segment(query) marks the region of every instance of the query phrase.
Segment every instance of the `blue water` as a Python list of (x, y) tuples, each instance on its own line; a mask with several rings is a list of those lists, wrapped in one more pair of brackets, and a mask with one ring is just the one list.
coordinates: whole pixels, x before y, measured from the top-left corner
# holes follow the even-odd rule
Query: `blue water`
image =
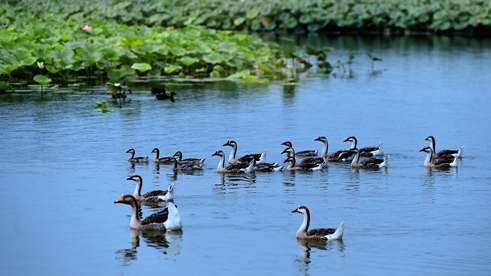
[[(296, 86), (274, 81), (267, 85), (246, 84), (241, 82), (168, 82), (168, 86), (177, 93), (176, 102), (156, 101), (145, 82), (132, 82), (133, 92), (121, 108), (104, 93), (104, 87), (85, 87), (74, 93), (48, 94), (49, 101), (39, 101), (36, 94), (0, 95), (0, 124), (4, 130), (0, 140), (3, 156), (0, 168), (0, 183), (4, 196), (0, 206), (2, 244), (0, 269), (9, 275), (56, 275), (77, 274), (132, 275), (164, 273), (189, 275), (207, 273), (243, 275), (263, 274), (288, 275), (323, 275), (330, 273), (349, 275), (395, 274), (400, 275), (489, 275), (491, 271), (490, 205), (491, 177), (487, 165), (491, 151), (486, 144), (491, 126), (489, 81), (491, 76), (491, 41), (457, 37), (307, 37), (298, 39), (299, 43), (335, 47), (328, 59), (334, 62), (349, 50), (359, 51), (352, 66), (352, 76), (339, 70), (329, 77), (310, 72), (300, 75)], [(384, 143), (384, 152), (391, 155), (388, 168), (376, 171), (351, 169), (349, 164), (331, 164), (322, 171), (221, 175), (215, 172), (219, 159), (213, 153), (220, 148), (228, 155), (231, 148), (221, 146), (231, 139), (237, 141), (239, 155), (267, 150), (267, 162), (284, 162), (281, 143), (289, 139), (297, 150), (322, 148), (322, 144), (313, 140), (322, 134), (329, 139), (329, 152), (350, 147), (343, 140), (354, 134), (360, 147)], [(122, 193), (133, 193), (134, 183), (125, 179), (133, 174), (140, 174), (144, 180), (143, 191), (167, 188), (170, 183), (176, 184), (175, 198), (183, 223), (183, 233), (159, 235), (129, 230), (130, 207), (113, 203)], [(174, 175), (168, 165), (130, 165), (126, 149), (135, 148), (137, 155), (149, 155), (158, 146), (163, 157), (181, 149), (185, 157), (207, 157), (203, 172)], [(308, 206), (312, 215), (311, 227), (335, 227), (346, 220), (344, 240), (321, 244), (297, 242), (295, 235), (303, 216), (292, 212), (299, 204)], [(466, 147), (457, 168), (447, 170), (424, 169), (425, 154), (418, 151), (429, 144), (425, 139), (429, 134), (436, 137), (437, 149)], [(116, 110), (105, 114), (95, 110), (94, 101), (105, 101)], [(143, 217), (162, 209), (142, 206)], [(372, 68), (367, 52), (381, 58)]]

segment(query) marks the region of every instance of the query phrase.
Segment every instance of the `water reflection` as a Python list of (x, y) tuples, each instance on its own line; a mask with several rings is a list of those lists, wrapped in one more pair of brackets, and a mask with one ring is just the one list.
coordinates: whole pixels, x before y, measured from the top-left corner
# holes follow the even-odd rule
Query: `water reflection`
[(313, 248), (319, 250), (344, 252), (345, 248), (343, 240), (319, 241), (315, 240), (307, 240), (297, 239), (297, 243), (302, 249), (303, 256), (296, 259), (298, 265), (299, 271), (302, 275), (310, 275), (309, 271), (310, 269), (310, 265), (312, 261), (311, 256), (312, 250)]
[(251, 173), (217, 173), (218, 178), (220, 182), (214, 185), (214, 192), (218, 194), (223, 194), (227, 190), (234, 190), (242, 188), (256, 188), (256, 173)]
[(146, 243), (148, 247), (152, 247), (160, 251), (165, 255), (166, 255), (168, 260), (175, 260), (176, 256), (180, 255), (182, 237), (183, 231), (164, 232), (154, 231), (142, 231), (131, 229), (130, 230), (131, 247), (126, 249), (121, 249), (116, 251), (116, 259), (121, 261), (121, 266), (126, 266), (130, 265), (132, 261), (137, 261), (137, 249), (140, 245), (140, 232), (143, 239)]

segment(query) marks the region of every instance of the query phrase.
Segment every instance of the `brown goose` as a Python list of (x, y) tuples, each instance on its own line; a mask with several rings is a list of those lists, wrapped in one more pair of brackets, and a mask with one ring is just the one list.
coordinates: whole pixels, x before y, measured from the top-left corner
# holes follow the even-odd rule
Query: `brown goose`
[(154, 163), (165, 164), (173, 164), (175, 158), (173, 157), (160, 157), (160, 151), (158, 148), (154, 148), (151, 153), (155, 153), (155, 158), (154, 156), (153, 161)]
[(327, 158), (328, 157), (324, 158), (324, 162), (319, 164), (305, 163), (297, 163), (295, 157), (293, 156), (289, 156), (284, 162), (284, 163), (289, 162), (289, 164), (286, 169), (290, 171), (308, 171), (321, 170), (327, 163)]
[(252, 162), (251, 161), (247, 167), (245, 167), (242, 165), (235, 165), (233, 164), (226, 167), (225, 166), (225, 155), (223, 151), (221, 150), (217, 150), (216, 152), (211, 155), (214, 156), (219, 156), (220, 160), (217, 167), (217, 172), (222, 173), (240, 173), (253, 172), (254, 170), (254, 163)]
[(135, 157), (135, 153), (136, 153), (134, 149), (132, 148), (131, 148), (125, 153), (131, 153), (131, 157), (127, 160), (130, 162), (135, 163), (143, 163), (148, 162), (149, 158), (148, 156), (142, 157)]
[[(295, 151), (295, 156), (303, 156), (301, 157), (310, 156), (317, 156), (318, 150), (304, 150), (296, 152)], [(288, 148), (293, 148), (292, 145), (293, 144), (289, 141), (286, 141), (281, 144), (287, 147)]]
[(345, 222), (342, 222), (337, 229), (333, 228), (321, 228), (313, 229), (309, 231), (310, 219), (310, 214), (309, 209), (305, 206), (299, 206), (298, 208), (292, 211), (292, 213), (298, 213), (303, 214), (304, 218), (302, 223), (296, 234), (296, 239), (319, 240), (333, 240), (342, 239), (344, 232), (344, 228)]
[(390, 155), (388, 155), (385, 159), (371, 158), (364, 159), (363, 161), (359, 162), (360, 153), (358, 149), (356, 148), (351, 149), (351, 150), (354, 154), (355, 155), (351, 163), (351, 167), (362, 168), (377, 168), (386, 167)]
[(237, 144), (234, 140), (230, 140), (222, 146), (229, 146), (233, 148), (229, 156), (228, 163), (231, 164), (245, 163), (248, 164), (250, 163), (250, 159), (253, 158), (256, 160), (256, 163), (260, 163), (264, 161), (265, 161), (266, 155), (266, 149), (264, 152), (255, 154), (248, 154), (236, 159), (237, 148)]
[(156, 190), (150, 191), (142, 195), (141, 196), (141, 191), (143, 183), (142, 177), (136, 174), (126, 179), (131, 180), (136, 182), (136, 187), (134, 191), (133, 196), (137, 201), (153, 202), (168, 201), (173, 199), (173, 190), (174, 184), (171, 184), (167, 190)]
[(452, 156), (452, 160), (447, 159), (449, 158), (444, 158), (436, 160), (434, 157), (433, 151), (431, 147), (427, 146), (420, 150), (420, 152), (425, 152), (428, 154), (427, 155), (424, 162), (424, 167), (446, 168), (456, 167), (457, 166), (457, 162), (458, 156)]
[(122, 194), (118, 199), (113, 202), (116, 203), (120, 203), (130, 205), (132, 208), (132, 215), (130, 221), (130, 228), (135, 229), (142, 230), (165, 231), (182, 230), (182, 225), (180, 217), (176, 207), (174, 203), (169, 202), (167, 207), (163, 210), (159, 212), (153, 214), (140, 221), (138, 214), (139, 206), (137, 201), (132, 195), (126, 194)]
[(204, 162), (206, 158), (187, 158), (183, 159), (182, 153), (181, 151), (177, 151), (173, 156), (174, 157), (176, 157), (178, 163), (180, 164), (195, 163), (200, 164), (204, 164)]
[(464, 148), (464, 146), (463, 146), (457, 150), (451, 150), (447, 149), (441, 150), (437, 152), (436, 149), (436, 141), (434, 137), (434, 136), (429, 135), (425, 140), (429, 141), (430, 142), (430, 146), (433, 152), (433, 157), (436, 158), (442, 158), (451, 156), (459, 158), (463, 157), (462, 156), (462, 152)]

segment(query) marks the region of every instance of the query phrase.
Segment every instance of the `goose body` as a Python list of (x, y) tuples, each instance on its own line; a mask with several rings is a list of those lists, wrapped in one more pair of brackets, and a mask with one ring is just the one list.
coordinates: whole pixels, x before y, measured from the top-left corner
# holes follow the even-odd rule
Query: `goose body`
[(327, 163), (328, 157), (324, 158), (324, 162), (319, 164), (305, 163), (297, 163), (295, 158), (293, 155), (288, 157), (287, 158), (284, 162), (284, 163), (288, 162), (289, 164), (286, 169), (290, 171), (310, 171), (321, 170)]
[(179, 213), (174, 203), (169, 202), (167, 207), (163, 210), (159, 212), (153, 214), (140, 221), (138, 214), (139, 206), (137, 201), (132, 195), (126, 194), (122, 194), (118, 199), (113, 202), (116, 203), (120, 203), (130, 205), (132, 208), (132, 215), (130, 221), (130, 228), (133, 229), (143, 230), (162, 231), (182, 230), (182, 225)]
[[(324, 144), (322, 152), (320, 157), (309, 157), (305, 158), (298, 162), (299, 164), (303, 164), (308, 163), (316, 165), (323, 163), (327, 165), (324, 158), (328, 156), (328, 143), (327, 138), (323, 136), (319, 136), (318, 138), (314, 139), (314, 141), (320, 141)], [(286, 142), (281, 145), (285, 145), (288, 147), (281, 153), (287, 153), (289, 157), (290, 156), (297, 156), (291, 144), (285, 144)]]
[(198, 164), (204, 164), (204, 162), (206, 158), (187, 158), (183, 159), (182, 157), (182, 153), (181, 151), (177, 151), (173, 156), (174, 157), (177, 159), (178, 164), (187, 164), (191, 163)]
[(131, 157), (127, 160), (130, 162), (135, 163), (144, 163), (148, 162), (149, 158), (148, 156), (142, 157), (135, 157), (135, 153), (136, 153), (134, 149), (132, 148), (128, 150), (127, 149), (126, 153), (131, 153)]
[(265, 161), (266, 155), (266, 149), (264, 152), (255, 154), (248, 154), (243, 156), (239, 158), (236, 158), (237, 148), (237, 144), (234, 140), (230, 140), (222, 146), (228, 146), (232, 147), (232, 150), (229, 156), (228, 163), (231, 164), (245, 163), (248, 164), (250, 163), (250, 159), (253, 158), (256, 160), (256, 163), (260, 163)]
[(358, 149), (356, 148), (351, 149), (351, 150), (355, 155), (351, 163), (351, 167), (364, 168), (377, 168), (386, 167), (390, 155), (388, 156), (384, 159), (372, 158), (368, 158), (360, 162), (359, 161), (360, 153)]
[(463, 146), (456, 150), (451, 150), (447, 149), (441, 150), (437, 152), (436, 149), (436, 141), (434, 137), (430, 135), (425, 140), (429, 141), (430, 142), (430, 146), (433, 152), (433, 157), (435, 158), (439, 158), (447, 156), (453, 156), (459, 158), (461, 158), (464, 147), (465, 146)]
[(435, 160), (432, 148), (427, 146), (420, 150), (420, 152), (424, 152), (428, 153), (424, 161), (424, 167), (446, 168), (455, 167), (457, 166), (457, 162), (458, 156), (454, 156), (452, 161), (445, 159)]
[(173, 198), (173, 190), (174, 184), (171, 184), (169, 188), (166, 190), (155, 190), (147, 192), (146, 193), (142, 195), (141, 192), (143, 184), (143, 180), (141, 176), (139, 175), (134, 175), (128, 178), (127, 179), (127, 180), (131, 180), (136, 182), (136, 186), (133, 195), (134, 198), (139, 201), (152, 202), (156, 202), (172, 200)]
[(180, 165), (178, 165), (178, 161), (177, 158), (174, 158), (173, 165), (173, 169), (171, 169), (175, 172), (182, 171), (187, 171), (202, 170), (203, 164), (205, 163), (184, 163)]
[(354, 157), (354, 153), (350, 150), (357, 147), (357, 141), (356, 137), (352, 136), (351, 136), (347, 138), (342, 142), (352, 142), (352, 144), (349, 150), (339, 150), (329, 155), (329, 161), (334, 162), (340, 162), (351, 161)]
[(214, 156), (219, 156), (220, 160), (217, 167), (217, 172), (224, 173), (240, 173), (253, 172), (254, 170), (254, 162), (250, 162), (248, 166), (244, 168), (242, 165), (236, 165), (232, 164), (226, 167), (225, 166), (225, 155), (223, 151), (221, 150), (217, 150), (216, 152), (211, 155)]
[(359, 149), (360, 153), (360, 156), (367, 157), (382, 156), (384, 155), (383, 150), (383, 142), (380, 142), (378, 146), (364, 147)]
[(272, 172), (281, 171), (283, 168), (283, 166), (282, 166), (277, 163), (265, 163), (267, 162), (260, 163), (256, 163), (255, 159), (251, 159), (252, 164), (253, 162), (254, 171), (267, 172)]
[(154, 148), (151, 153), (155, 153), (155, 158), (154, 156), (153, 161), (154, 163), (165, 164), (173, 164), (175, 158), (173, 157), (160, 157), (160, 151), (158, 148)]
[(318, 228), (309, 230), (310, 220), (310, 214), (309, 209), (305, 206), (299, 206), (298, 208), (292, 211), (292, 213), (298, 213), (303, 214), (304, 218), (302, 223), (296, 234), (296, 239), (313, 240), (335, 240), (342, 239), (344, 232), (344, 228), (345, 222), (342, 222), (338, 228)]
[[(318, 150), (303, 150), (301, 151), (295, 152), (295, 156), (303, 156), (301, 157), (310, 156), (317, 156), (318, 152)], [(280, 145), (283, 145), (289, 148), (292, 148), (292, 143), (289, 141), (285, 141), (287, 142), (284, 142)]]

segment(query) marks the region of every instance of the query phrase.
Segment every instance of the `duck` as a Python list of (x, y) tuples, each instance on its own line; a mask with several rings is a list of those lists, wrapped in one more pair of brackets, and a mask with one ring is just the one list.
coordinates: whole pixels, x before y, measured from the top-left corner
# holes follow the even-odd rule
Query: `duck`
[(175, 101), (174, 95), (175, 97), (176, 93), (177, 92), (172, 91), (172, 92), (169, 93), (171, 94), (160, 93), (162, 94), (156, 94), (156, 99), (159, 100), (169, 100), (173, 102)]
[(256, 160), (256, 163), (260, 163), (265, 161), (266, 155), (266, 149), (264, 152), (255, 154), (248, 154), (236, 159), (237, 148), (237, 144), (234, 140), (230, 140), (222, 146), (229, 146), (233, 148), (229, 156), (228, 163), (231, 164), (245, 163), (248, 164), (250, 163), (250, 159), (253, 158)]
[(351, 136), (347, 138), (342, 142), (352, 142), (352, 144), (349, 150), (339, 150), (335, 152), (330, 154), (328, 159), (332, 162), (338, 162), (351, 161), (354, 157), (354, 153), (350, 150), (357, 147), (357, 141), (356, 137), (352, 136)]
[(167, 190), (155, 190), (144, 193), (146, 194), (141, 195), (141, 191), (143, 184), (143, 180), (141, 176), (136, 174), (128, 178), (127, 179), (127, 180), (131, 180), (136, 182), (137, 184), (134, 191), (133, 196), (136, 200), (140, 201), (151, 202), (156, 202), (173, 200), (174, 196), (174, 184), (171, 184)]
[(225, 166), (225, 155), (223, 151), (221, 150), (217, 150), (216, 152), (211, 155), (214, 156), (218, 156), (221, 158), (218, 164), (217, 171), (217, 172), (222, 173), (246, 173), (253, 172), (254, 170), (254, 162), (250, 162), (248, 166), (244, 168), (242, 165), (238, 165), (232, 164), (226, 167)]
[(295, 157), (291, 154), (284, 162), (284, 163), (289, 162), (289, 164), (286, 169), (290, 171), (298, 171), (296, 170), (303, 171), (308, 171), (321, 170), (325, 165), (324, 163), (328, 163), (327, 162), (327, 158), (328, 157), (324, 158), (324, 162), (320, 164), (302, 163), (297, 163)]
[[(295, 156), (303, 157), (306, 156), (317, 156), (318, 152), (318, 150), (304, 150), (296, 152), (295, 151)], [(293, 148), (292, 145), (293, 144), (289, 141), (286, 141), (281, 144), (287, 147), (288, 148)]]
[(128, 194), (122, 194), (118, 199), (113, 202), (116, 203), (120, 203), (124, 204), (131, 205), (132, 209), (132, 215), (130, 221), (130, 228), (140, 230), (165, 231), (174, 231), (182, 229), (182, 225), (179, 213), (176, 206), (173, 202), (169, 202), (164, 210), (153, 214), (140, 221), (138, 214), (139, 210), (139, 205), (136, 199), (132, 195)]
[(172, 171), (173, 170), (174, 172), (183, 171), (187, 171), (202, 170), (204, 163), (184, 163), (178, 166), (178, 162), (177, 158), (174, 158)]
[(456, 150), (452, 150), (446, 149), (436, 152), (436, 141), (434, 137), (434, 136), (429, 135), (425, 140), (429, 141), (430, 142), (430, 146), (433, 152), (433, 157), (435, 158), (439, 158), (447, 156), (448, 157), (449, 155), (452, 156), (459, 158), (462, 158), (462, 154), (464, 147), (465, 146), (463, 146)]
[(359, 163), (360, 151), (356, 148), (351, 149), (351, 150), (354, 154), (354, 158), (353, 158), (351, 163), (351, 167), (360, 168), (379, 168), (386, 167), (390, 155), (389, 155), (384, 159), (373, 158), (368, 158), (360, 162)]
[(135, 155), (136, 151), (132, 148), (130, 148), (130, 149), (125, 152), (127, 153), (131, 153), (131, 157), (127, 160), (130, 162), (135, 163), (143, 163), (148, 162), (149, 158), (148, 156), (142, 157), (135, 157)]
[(195, 163), (200, 164), (204, 164), (204, 162), (206, 158), (187, 158), (183, 159), (182, 157), (182, 153), (181, 151), (177, 151), (173, 156), (174, 157), (176, 157), (178, 163), (180, 164)]
[(427, 146), (420, 150), (420, 152), (424, 152), (428, 153), (424, 161), (424, 167), (446, 168), (457, 167), (457, 162), (456, 162), (459, 157), (457, 156), (453, 156), (453, 160), (451, 161), (447, 159), (435, 160), (434, 155), (433, 149), (431, 147)]
[(150, 88), (151, 94), (163, 94), (161, 93), (165, 94), (166, 92), (166, 88), (167, 88), (165, 84), (164, 85), (163, 83), (162, 88), (156, 87), (152, 87)]
[(173, 164), (175, 158), (173, 157), (160, 157), (160, 151), (158, 148), (154, 148), (151, 153), (155, 153), (155, 158), (154, 156), (153, 161), (154, 163), (165, 164)]
[(310, 219), (310, 214), (309, 209), (305, 206), (299, 206), (291, 213), (298, 213), (303, 214), (304, 218), (302, 223), (296, 234), (296, 239), (307, 240), (326, 240), (324, 241), (333, 240), (341, 240), (344, 233), (345, 224), (344, 220), (337, 228), (319, 228), (313, 229), (309, 231)]

